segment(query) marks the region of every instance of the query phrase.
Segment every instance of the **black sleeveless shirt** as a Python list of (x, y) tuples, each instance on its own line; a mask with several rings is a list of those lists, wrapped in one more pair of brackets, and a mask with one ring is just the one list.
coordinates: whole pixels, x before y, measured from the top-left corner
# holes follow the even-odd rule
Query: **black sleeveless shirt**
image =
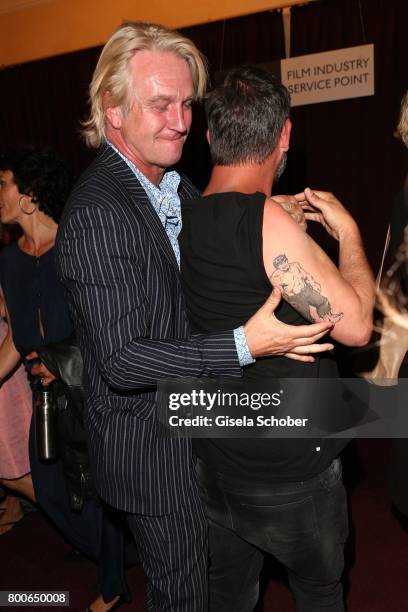
[[(243, 325), (265, 301), (272, 289), (263, 264), (262, 233), (265, 194), (220, 193), (182, 203), (182, 230), (179, 237), (181, 256), (181, 274), (188, 315), (195, 332), (208, 333), (233, 329)], [(277, 438), (263, 439), (216, 439), (194, 439), (195, 452), (210, 467), (223, 474), (259, 481), (296, 481), (308, 479), (321, 472), (327, 467), (345, 444), (343, 440), (322, 440)], [(256, 363), (244, 368), (244, 377), (251, 381), (264, 380), (268, 378), (336, 378), (338, 374), (334, 357), (324, 354), (311, 364), (293, 360), (280, 356), (257, 359)], [(278, 319), (287, 324), (302, 325), (308, 322), (288, 304), (282, 300), (275, 312)]]

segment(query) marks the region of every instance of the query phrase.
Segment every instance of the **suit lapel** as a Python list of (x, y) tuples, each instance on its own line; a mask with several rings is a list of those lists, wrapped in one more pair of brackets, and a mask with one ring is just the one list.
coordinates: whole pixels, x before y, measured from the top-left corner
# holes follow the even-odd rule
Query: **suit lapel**
[(145, 191), (132, 171), (126, 163), (110, 146), (105, 144), (100, 151), (100, 159), (111, 171), (125, 188), (129, 196), (129, 202), (138, 207), (155, 242), (159, 247), (165, 256), (179, 273), (179, 267), (171, 244), (159, 218)]
[(181, 182), (179, 192), (181, 203), (185, 200), (196, 198), (200, 196), (200, 192), (191, 182), (185, 175), (181, 175)]

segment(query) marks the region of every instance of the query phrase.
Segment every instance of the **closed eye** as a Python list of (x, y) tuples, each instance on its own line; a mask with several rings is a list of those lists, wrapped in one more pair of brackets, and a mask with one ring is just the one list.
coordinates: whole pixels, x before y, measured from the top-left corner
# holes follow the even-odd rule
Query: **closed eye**
[(153, 107), (154, 110), (161, 113), (166, 111), (168, 109), (168, 105), (163, 106), (161, 105), (159, 106), (157, 106)]

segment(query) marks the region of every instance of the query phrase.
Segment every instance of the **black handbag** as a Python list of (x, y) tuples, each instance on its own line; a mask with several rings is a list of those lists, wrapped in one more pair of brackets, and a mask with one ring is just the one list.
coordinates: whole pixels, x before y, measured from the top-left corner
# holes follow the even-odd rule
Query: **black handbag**
[(87, 436), (83, 420), (85, 405), (83, 385), (83, 360), (75, 336), (72, 335), (62, 341), (49, 344), (36, 350), (40, 359), (44, 364), (58, 379), (51, 384), (56, 404), (56, 435), (58, 454), (61, 460), (70, 499), (71, 508), (80, 512), (86, 499), (98, 499), (91, 473), (87, 441)]

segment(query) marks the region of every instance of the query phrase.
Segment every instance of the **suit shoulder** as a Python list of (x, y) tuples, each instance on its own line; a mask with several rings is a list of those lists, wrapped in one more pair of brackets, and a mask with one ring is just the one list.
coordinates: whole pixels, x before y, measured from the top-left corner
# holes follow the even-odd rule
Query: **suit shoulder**
[(110, 199), (105, 196), (109, 195), (111, 197), (117, 194), (121, 194), (124, 190), (123, 186), (112, 171), (110, 167), (102, 162), (98, 162), (97, 158), (80, 177), (74, 186), (68, 201), (80, 201), (85, 200), (89, 202), (91, 196), (91, 201), (95, 202), (105, 203)]
[(187, 176), (183, 173), (180, 174), (181, 179), (180, 190), (179, 194), (181, 199), (192, 199), (200, 196), (200, 192), (193, 184)]
[[(90, 210), (91, 209), (98, 210), (102, 213), (112, 214), (116, 217), (121, 217), (121, 211), (131, 199), (126, 184), (112, 168), (110, 164), (97, 157), (95, 161), (90, 165), (80, 177), (74, 186), (69, 197), (60, 223), (65, 224), (69, 218)], [(134, 181), (138, 181), (135, 176)]]

